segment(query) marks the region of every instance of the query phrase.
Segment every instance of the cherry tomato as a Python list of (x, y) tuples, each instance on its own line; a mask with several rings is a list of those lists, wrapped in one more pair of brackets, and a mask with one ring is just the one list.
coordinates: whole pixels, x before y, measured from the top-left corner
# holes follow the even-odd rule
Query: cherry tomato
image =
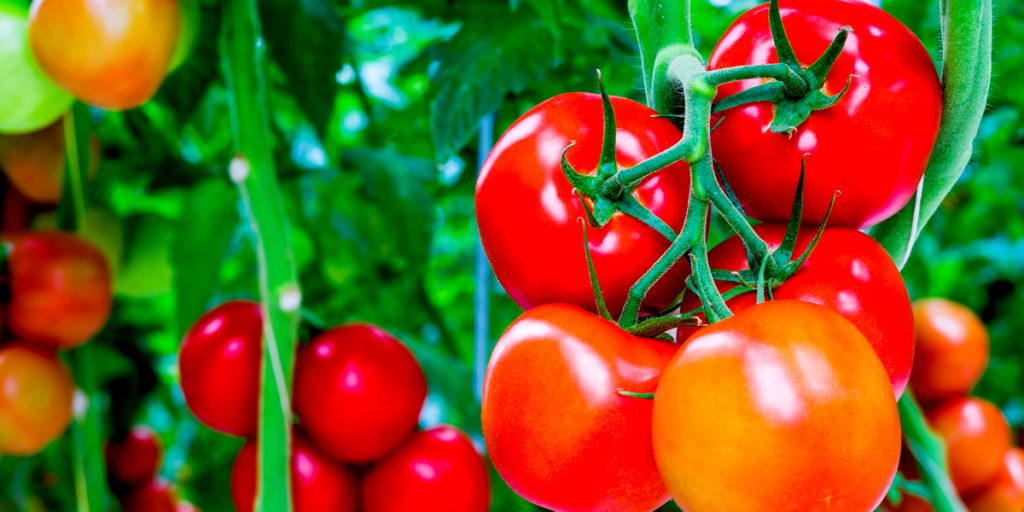
[(462, 431), (450, 426), (440, 426), (429, 430), (415, 433), (397, 449), (382, 460), (374, 464), (362, 480), (363, 512), (404, 512), (414, 510), (421, 512), (487, 512), (490, 501), (490, 484), (487, 466), (468, 437)]
[(490, 360), (485, 379), (482, 406), (483, 433), (491, 460), (508, 485), (526, 500), (546, 508), (566, 512), (650, 512), (669, 499), (655, 464), (651, 444), (651, 401), (620, 395), (619, 390), (640, 393), (653, 393), (662, 370), (676, 349), (674, 344), (632, 336), (614, 324), (572, 305), (550, 304), (528, 310), (512, 324), (498, 342)]
[(962, 396), (971, 390), (978, 381), (987, 367), (989, 356), (989, 336), (983, 323), (972, 311), (960, 304), (941, 298), (916, 300), (913, 307), (918, 351), (911, 376), (911, 387), (917, 397), (925, 403)]
[[(293, 436), (290, 477), (291, 481), (293, 510), (297, 512), (356, 512), (358, 496), (357, 479), (355, 473), (350, 469), (330, 459), (299, 433)], [(231, 476), (231, 495), (236, 511), (241, 512), (254, 510), (256, 491), (256, 468), (257, 444), (251, 439), (240, 451), (236, 457)]]
[(154, 480), (135, 488), (132, 492), (120, 498), (120, 502), (124, 512), (178, 512), (178, 497), (173, 487), (168, 482)]
[[(603, 133), (602, 100), (597, 94), (564, 93), (537, 105), (513, 123), (496, 144), (483, 165), (476, 187), (476, 212), (482, 242), (497, 277), (511, 297), (524, 309), (555, 302), (574, 304), (585, 309), (596, 310), (587, 267), (581, 221), (586, 214), (560, 167), (562, 150), (574, 142), (566, 157), (579, 173), (593, 173), (598, 165)], [(621, 312), (629, 289), (670, 245), (668, 239), (636, 219), (617, 213), (603, 229), (588, 228), (588, 246), (610, 311)], [(618, 131), (615, 159), (621, 168), (632, 166), (676, 143), (682, 136), (669, 120), (654, 118), (656, 112), (627, 98), (612, 97)], [(682, 161), (646, 178), (634, 193), (639, 201), (678, 232), (682, 227), (688, 203), (689, 170)], [(654, 310), (670, 304), (682, 289), (679, 278), (686, 265), (677, 265), (654, 288), (644, 304)]]
[(108, 475), (111, 481), (123, 486), (137, 486), (154, 479), (160, 466), (163, 450), (161, 441), (153, 430), (144, 426), (136, 426), (131, 429), (123, 439), (109, 441), (105, 448), (105, 453)]
[(14, 342), (0, 348), (0, 453), (21, 456), (37, 453), (64, 432), (71, 420), (74, 385), (70, 372), (51, 350), (18, 342)]
[(180, 12), (177, 0), (109, 0), (99, 4), (85, 0), (33, 0), (29, 25), (29, 38), (32, 51), (44, 72), (59, 85), (86, 103), (109, 110), (122, 110), (142, 105), (155, 93), (168, 70), (178, 39)]
[(945, 442), (951, 481), (962, 495), (977, 490), (997, 475), (1006, 453), (1011, 447), (1011, 433), (1007, 421), (998, 407), (988, 401), (974, 397), (967, 397), (953, 400), (926, 411), (927, 419), (934, 430)]
[(10, 329), (16, 336), (55, 348), (68, 348), (80, 345), (96, 335), (108, 319), (112, 304), (112, 284), (109, 268), (101, 252), (85, 240), (73, 234), (55, 231), (38, 231), (14, 237), (7, 260), (11, 290), (11, 300), (8, 307)]
[(796, 300), (780, 300), (757, 305), (704, 329), (689, 338), (668, 365), (655, 393), (653, 419), (653, 447), (658, 466), (671, 494), (683, 510), (749, 511), (872, 510), (882, 501), (897, 470), (901, 444), (899, 416), (888, 377), (863, 334), (846, 319), (827, 308)]
[[(887, 372), (897, 398), (903, 393), (909, 379), (914, 353), (914, 323), (909, 296), (899, 271), (886, 251), (870, 237), (856, 230), (845, 228), (828, 228), (798, 272), (772, 292), (775, 299), (794, 299), (826, 306), (842, 315), (860, 329), (875, 350)], [(747, 256), (741, 241), (736, 235), (713, 248), (708, 255), (712, 269), (743, 270), (748, 268)], [(754, 228), (773, 251), (781, 245), (787, 227), (783, 225), (765, 224)], [(756, 293), (746, 293), (727, 301), (731, 311), (738, 312), (756, 304)], [(794, 254), (800, 255), (812, 240), (816, 230), (806, 229), (799, 234)], [(688, 293), (681, 309), (686, 312), (701, 306), (695, 294)], [(684, 339), (698, 329), (680, 329), (680, 339)], [(736, 285), (724, 282), (720, 287), (724, 291)]]
[[(942, 106), (941, 86), (931, 58), (915, 35), (891, 15), (865, 2), (853, 0), (781, 0), (780, 9), (785, 28), (800, 63), (806, 66), (816, 61), (844, 25), (852, 28), (841, 55), (827, 76), (823, 91), (830, 96), (841, 92), (850, 79), (850, 88), (835, 106), (814, 112), (791, 133), (776, 134), (769, 130), (776, 107), (767, 101), (729, 109), (711, 136), (714, 155), (728, 181), (749, 215), (763, 221), (787, 221), (801, 169), (801, 160), (806, 158), (804, 222), (821, 224), (835, 190), (842, 192), (829, 219), (829, 225), (860, 228), (873, 225), (894, 214), (911, 198), (924, 171), (937, 136)], [(753, 8), (738, 18), (719, 41), (710, 58), (709, 69), (779, 62), (769, 28), (768, 4)], [(720, 86), (719, 98), (758, 86), (764, 80), (749, 80)]]
[[(13, 185), (26, 197), (35, 202), (45, 204), (57, 204), (62, 195), (65, 166), (65, 142), (63, 117), (55, 122), (37, 131), (19, 135), (7, 135), (0, 137), (0, 167)], [(90, 146), (90, 165), (88, 171), (90, 177), (95, 176), (98, 168), (99, 156), (99, 140), (93, 135)]]
[(179, 371), (182, 390), (187, 406), (197, 418), (209, 427), (224, 433), (245, 437), (256, 435), (262, 344), (262, 314), (259, 304), (249, 301), (237, 300), (224, 303), (204, 314), (186, 333), (179, 349)]
[(0, 0), (0, 68), (3, 78), (0, 82), (0, 98), (7, 99), (0, 102), (0, 133), (25, 133), (40, 129), (58, 119), (72, 104), (74, 98), (52, 82), (40, 69), (28, 47), (28, 6), (19, 0)]
[(296, 361), (294, 389), (294, 410), (305, 432), (325, 452), (339, 460), (351, 462), (366, 462), (378, 459), (395, 448), (415, 429), (427, 392), (426, 378), (414, 355), (402, 342), (379, 327), (367, 324), (347, 324), (324, 332), (299, 350)]
[(976, 493), (970, 496), (965, 500), (970, 512), (1021, 512), (1024, 508), (1024, 450), (1017, 448), (1013, 448), (1005, 454), (997, 476)]

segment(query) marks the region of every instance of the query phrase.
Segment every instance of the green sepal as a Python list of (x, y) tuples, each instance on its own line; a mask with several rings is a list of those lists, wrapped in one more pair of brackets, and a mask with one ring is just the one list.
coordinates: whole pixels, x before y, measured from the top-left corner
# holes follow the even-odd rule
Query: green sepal
[(652, 393), (640, 393), (632, 392), (621, 389), (617, 390), (617, 392), (620, 395), (625, 397), (649, 400), (653, 400), (656, 394)]
[(779, 267), (783, 266), (791, 259), (801, 224), (804, 196), (806, 162), (803, 158), (801, 161), (801, 168), (795, 193), (793, 206), (785, 234), (781, 244), (774, 254)]
[(587, 222), (582, 222), (584, 250), (588, 268), (588, 273), (596, 306), (600, 316), (606, 320), (613, 321), (612, 317), (607, 307), (598, 279), (592, 258), (591, 252), (589, 248), (589, 243), (587, 227)]
[(805, 97), (797, 99), (784, 98), (776, 103), (776, 109), (774, 118), (770, 126), (771, 131), (778, 134), (790, 134), (815, 111), (827, 109), (835, 105), (848, 90), (852, 80), (851, 75), (842, 91), (835, 95), (830, 96), (818, 89), (813, 90)]
[(616, 160), (616, 136), (617, 130), (614, 109), (605, 88), (604, 88), (600, 70), (596, 70), (598, 86), (602, 100), (603, 126), (603, 131), (602, 146), (597, 173), (597, 175), (601, 180), (605, 180), (615, 174), (618, 170)]

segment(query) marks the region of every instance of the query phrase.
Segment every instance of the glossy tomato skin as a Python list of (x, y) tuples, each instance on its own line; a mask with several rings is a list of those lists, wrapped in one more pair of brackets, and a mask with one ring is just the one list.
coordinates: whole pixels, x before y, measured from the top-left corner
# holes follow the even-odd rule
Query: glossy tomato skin
[(178, 499), (176, 491), (168, 482), (153, 480), (135, 488), (132, 492), (120, 498), (120, 502), (124, 512), (178, 512)]
[(380, 458), (395, 448), (415, 429), (427, 392), (426, 378), (416, 358), (405, 344), (381, 328), (367, 324), (348, 324), (324, 332), (299, 350), (296, 361), (294, 392), (294, 409), (304, 430), (321, 449), (338, 460), (350, 462), (368, 462)]
[(1024, 508), (1024, 450), (1017, 448), (1012, 448), (1005, 454), (997, 476), (978, 491), (964, 499), (970, 512), (1021, 512)]
[[(847, 228), (827, 228), (812, 252), (797, 273), (772, 292), (775, 299), (793, 299), (823, 305), (837, 312), (853, 323), (868, 339), (885, 368), (897, 397), (903, 393), (909, 379), (914, 359), (914, 323), (909, 296), (899, 271), (886, 251), (870, 237), (856, 230)], [(746, 270), (748, 266), (745, 250), (740, 239), (735, 235), (714, 247), (708, 254), (711, 268), (729, 270)], [(754, 228), (772, 251), (781, 245), (787, 226), (778, 224), (762, 224)], [(735, 314), (756, 304), (756, 293), (748, 293), (729, 300), (728, 305)], [(807, 228), (799, 233), (794, 255), (802, 254), (815, 235), (815, 229)], [(701, 306), (694, 294), (688, 293), (681, 309), (686, 312)], [(698, 328), (681, 328), (680, 339), (684, 339)], [(722, 283), (723, 291), (736, 285), (731, 283)]]
[(31, 48), (41, 68), (56, 83), (85, 102), (109, 110), (121, 110), (135, 107), (144, 103), (155, 93), (168, 70), (172, 55), (177, 45), (180, 17), (178, 2), (174, 0), (109, 0), (98, 4), (87, 0), (34, 0), (30, 14), (29, 37)]
[(0, 454), (20, 456), (30, 455), (38, 452), (64, 432), (71, 420), (74, 389), (74, 382), (68, 369), (56, 356), (52, 350), (20, 342), (14, 342), (0, 347)]
[[(550, 98), (521, 116), (499, 139), (483, 165), (476, 187), (476, 214), (482, 242), (497, 277), (510, 296), (525, 309), (548, 303), (568, 303), (596, 312), (585, 256), (581, 219), (586, 213), (560, 168), (561, 152), (574, 142), (566, 157), (578, 172), (594, 173), (599, 160), (603, 129), (602, 102), (599, 94), (567, 93)], [(588, 228), (589, 246), (608, 307), (614, 314), (622, 310), (629, 288), (669, 246), (668, 240), (639, 221), (619, 213), (602, 229)], [(682, 137), (670, 121), (651, 117), (657, 113), (627, 98), (611, 97), (618, 129), (616, 156), (619, 167), (629, 167), (671, 146)], [(681, 161), (647, 178), (635, 192), (639, 201), (678, 232), (685, 218), (689, 191), (689, 170)], [(681, 290), (679, 277), (686, 267), (678, 264), (656, 285), (644, 304), (651, 310), (670, 304)]]
[(619, 390), (643, 393), (653, 392), (663, 369), (677, 347), (673, 344), (635, 337), (613, 324), (577, 307), (563, 304), (548, 304), (527, 311), (512, 324), (498, 342), (489, 362), (484, 384), (482, 407), (483, 435), (493, 464), (509, 486), (525, 499), (545, 508), (567, 512), (649, 512), (666, 503), (668, 496), (655, 465), (651, 444), (651, 401), (621, 396)]
[(105, 454), (108, 477), (113, 483), (127, 487), (140, 485), (155, 478), (160, 465), (163, 452), (162, 444), (157, 434), (150, 428), (143, 426), (137, 426), (132, 428), (122, 440), (112, 440), (105, 445)]
[[(852, 28), (843, 51), (827, 77), (823, 91), (831, 96), (840, 92), (852, 75), (849, 91), (833, 107), (815, 112), (790, 135), (770, 132), (775, 106), (769, 103), (757, 103), (730, 109), (712, 134), (712, 148), (723, 173), (748, 214), (762, 221), (787, 221), (801, 168), (801, 160), (806, 157), (804, 222), (820, 224), (835, 190), (841, 191), (828, 225), (860, 228), (873, 225), (892, 215), (911, 198), (927, 164), (938, 130), (942, 106), (940, 83), (930, 56), (915, 35), (900, 22), (877, 7), (858, 0), (782, 0), (779, 5), (787, 33), (802, 65), (810, 65), (821, 55), (844, 25)], [(778, 62), (768, 23), (768, 4), (756, 7), (740, 16), (720, 39), (709, 60), (709, 69)], [(719, 98), (759, 85), (762, 80), (748, 80), (719, 87)]]
[(468, 436), (454, 427), (445, 425), (413, 434), (397, 449), (382, 460), (375, 463), (362, 479), (362, 512), (404, 512), (414, 510), (421, 512), (487, 512), (490, 501), (490, 481), (487, 467)]
[(11, 299), (8, 308), (10, 330), (16, 335), (50, 347), (63, 349), (78, 346), (93, 337), (107, 321), (112, 307), (112, 282), (108, 265), (102, 253), (88, 242), (74, 234), (55, 231), (38, 231), (13, 237), (7, 263), (10, 277)]
[(1011, 447), (1011, 433), (1007, 421), (998, 407), (988, 401), (974, 397), (965, 397), (952, 400), (926, 411), (926, 416), (933, 429), (946, 442), (946, 450), (951, 479), (958, 492), (966, 494), (982, 487), (997, 475), (1006, 453)]
[[(357, 477), (351, 469), (332, 460), (320, 451), (302, 435), (296, 433), (293, 437), (290, 478), (291, 478), (293, 511), (298, 512), (358, 512)], [(251, 440), (240, 451), (236, 457), (231, 475), (231, 496), (237, 512), (248, 512), (254, 510), (255, 497), (257, 444)]]
[(960, 304), (941, 298), (915, 300), (913, 307), (918, 351), (911, 376), (911, 387), (918, 399), (926, 403), (959, 397), (969, 392), (983, 375), (989, 361), (989, 336), (983, 323), (971, 310)]
[(659, 469), (674, 499), (684, 510), (751, 511), (873, 510), (882, 500), (896, 472), (900, 454), (900, 426), (896, 403), (887, 375), (864, 336), (848, 320), (824, 307), (800, 301), (779, 300), (754, 306), (700, 331), (686, 341), (667, 367), (655, 393), (653, 418), (654, 450)]
[(262, 314), (259, 304), (251, 301), (237, 300), (224, 303), (204, 314), (186, 333), (179, 349), (179, 372), (182, 391), (188, 407), (197, 418), (209, 427), (224, 433), (244, 437), (253, 437), (257, 431), (259, 385), (262, 344)]

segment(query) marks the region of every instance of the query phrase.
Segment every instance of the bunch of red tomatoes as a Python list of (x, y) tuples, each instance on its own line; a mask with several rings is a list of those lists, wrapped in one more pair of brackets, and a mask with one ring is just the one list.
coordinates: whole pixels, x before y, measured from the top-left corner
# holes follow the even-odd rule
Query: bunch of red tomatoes
[(157, 434), (146, 426), (135, 426), (124, 435), (109, 441), (105, 447), (105, 455), (108, 480), (124, 512), (196, 512), (196, 508), (188, 501), (180, 501), (173, 486), (167, 482), (157, 478), (163, 455), (163, 446)]
[[(377, 326), (357, 323), (341, 325), (321, 333), (298, 349), (291, 406), (298, 421), (293, 433), (291, 479), (294, 510), (298, 512), (318, 510), (380, 512), (430, 511), (445, 512), (486, 512), (490, 501), (490, 487), (487, 467), (466, 433), (447, 425), (417, 431), (418, 418), (427, 395), (427, 380), (415, 356), (401, 341)], [(263, 317), (258, 303), (239, 300), (224, 303), (205, 314), (190, 329), (182, 342), (179, 355), (180, 382), (187, 405), (199, 420), (217, 431), (249, 439), (236, 458), (232, 473), (232, 497), (237, 511), (252, 511), (256, 493), (258, 412), (263, 339)]]

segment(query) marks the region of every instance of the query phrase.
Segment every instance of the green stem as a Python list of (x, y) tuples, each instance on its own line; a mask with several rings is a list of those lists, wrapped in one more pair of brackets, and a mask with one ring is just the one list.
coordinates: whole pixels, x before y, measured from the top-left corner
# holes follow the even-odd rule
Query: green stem
[(902, 429), (907, 445), (917, 462), (924, 482), (927, 486), (936, 512), (967, 512), (948, 476), (944, 442), (930, 430), (922, 410), (916, 401), (911, 391), (907, 390), (898, 403)]
[(640, 54), (642, 71), (648, 106), (661, 113), (669, 113), (677, 111), (682, 106), (677, 104), (676, 88), (677, 84), (666, 73), (668, 64), (676, 57), (686, 54), (700, 58), (693, 46), (690, 10), (690, 0), (629, 0), (628, 8), (637, 37)]
[(256, 512), (287, 512), (292, 510), (289, 479), (290, 469), (289, 459), (292, 418), (289, 400), (301, 298), (289, 236), (289, 226), (276, 175), (265, 72), (265, 44), (262, 39), (255, 0), (229, 0), (225, 5), (225, 15), (221, 41), (225, 72), (230, 91), (232, 123), (238, 154), (230, 165), (231, 178), (238, 186), (248, 212), (256, 239), (261, 303), (263, 308), (265, 341), (262, 360)]
[(708, 83), (717, 86), (730, 82), (752, 79), (763, 78), (773, 79), (783, 83), (787, 94), (791, 94), (795, 97), (800, 97), (807, 93), (809, 87), (806, 81), (791, 67), (785, 64), (778, 63), (725, 68), (709, 71), (706, 76)]

